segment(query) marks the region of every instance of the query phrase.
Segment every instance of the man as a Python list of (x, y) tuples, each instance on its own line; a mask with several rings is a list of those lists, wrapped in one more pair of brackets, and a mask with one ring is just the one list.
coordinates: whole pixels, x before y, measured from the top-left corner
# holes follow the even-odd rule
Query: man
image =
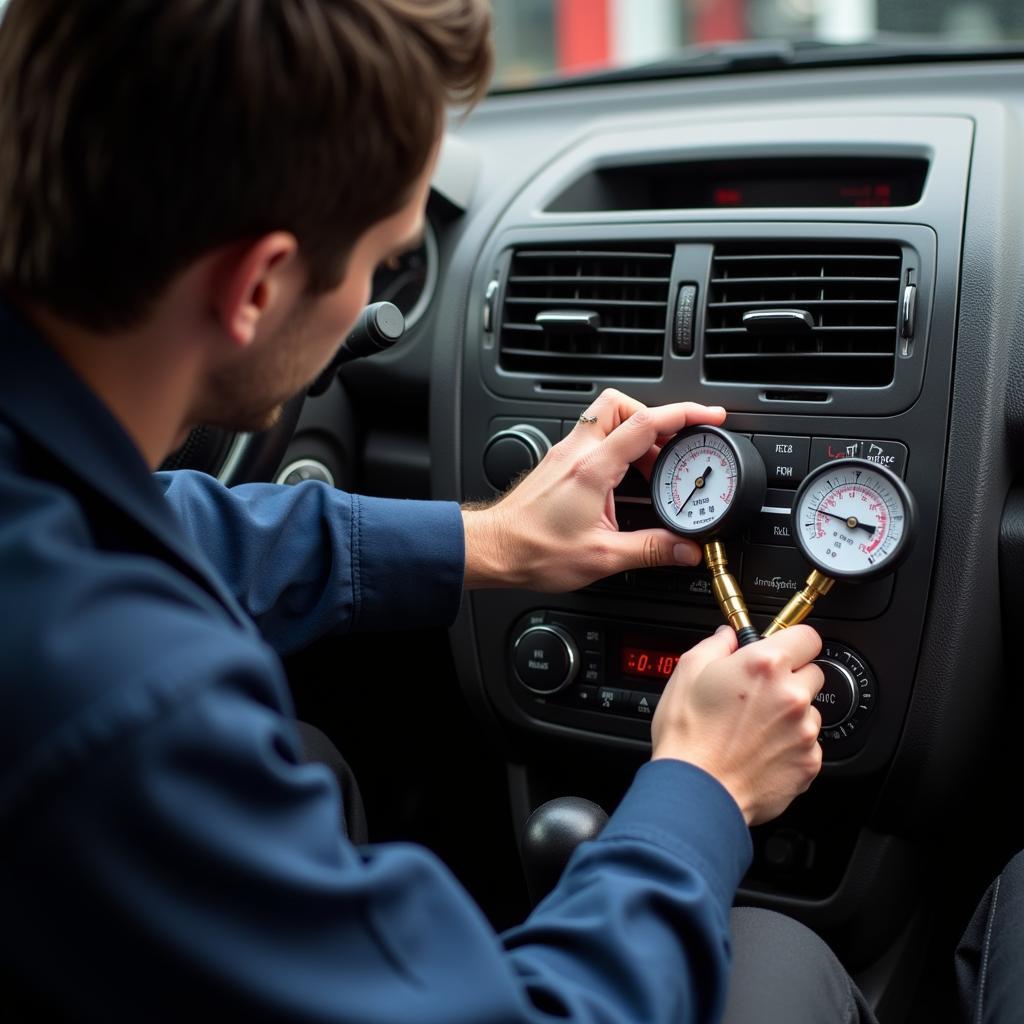
[(661, 530), (619, 535), (610, 512), (610, 493), (630, 464), (649, 465), (662, 439), (689, 423), (722, 423), (724, 411), (684, 403), (650, 410), (614, 391), (599, 397), (580, 426), (517, 488), (490, 509), (358, 498), (317, 485), (226, 489), (201, 474), (151, 474), (196, 422), (255, 430), (272, 423), (282, 402), (318, 375), (366, 302), (373, 268), (417, 239), (446, 103), (478, 97), (490, 68), (487, 9), (471, 0), (12, 0), (0, 28), (0, 484), (0, 816), (7, 1000), (32, 999), (35, 1017), (116, 1020), (209, 1018), (304, 1021), (714, 1020), (725, 1004), (729, 905), (751, 854), (747, 825), (777, 815), (819, 770), (817, 634), (803, 626), (738, 653), (727, 628), (684, 655), (653, 721), (653, 753), (599, 840), (581, 847), (556, 890), (520, 928), (498, 938), (444, 868), (424, 850), (403, 846), (356, 848), (343, 837), (333, 776), (302, 759), (278, 655), (333, 629), (368, 629), (397, 614), (412, 626), (450, 622), (464, 588), (513, 585), (557, 592), (633, 566), (696, 562), (696, 548)]
[(955, 958), (956, 979), (964, 1021), (970, 1024), (1014, 1024), (1024, 1017), (1024, 984), (1020, 969), (1020, 954), (1024, 924), (1024, 850), (1012, 857), (982, 896), (958, 945)]

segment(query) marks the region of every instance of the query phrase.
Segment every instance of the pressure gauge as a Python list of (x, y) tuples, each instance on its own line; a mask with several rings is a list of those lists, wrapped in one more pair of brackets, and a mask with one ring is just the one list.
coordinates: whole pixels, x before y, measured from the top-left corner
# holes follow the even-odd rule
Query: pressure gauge
[(912, 545), (916, 523), (916, 511), (913, 497), (903, 481), (888, 469), (862, 459), (845, 459), (819, 467), (805, 478), (794, 499), (792, 532), (799, 550), (815, 569), (831, 578), (862, 581), (890, 574), (906, 556)]
[(651, 477), (652, 506), (662, 522), (671, 530), (699, 542), (739, 533), (762, 508), (766, 486), (766, 471), (761, 457), (749, 439), (712, 426), (695, 426), (683, 430), (665, 444), (655, 464)]

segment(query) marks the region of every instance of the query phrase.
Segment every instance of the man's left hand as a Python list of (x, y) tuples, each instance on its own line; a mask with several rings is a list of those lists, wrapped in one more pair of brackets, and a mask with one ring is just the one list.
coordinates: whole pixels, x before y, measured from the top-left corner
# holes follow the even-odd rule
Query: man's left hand
[(677, 565), (696, 566), (702, 553), (696, 544), (662, 528), (619, 532), (612, 493), (633, 464), (648, 478), (662, 444), (685, 426), (697, 424), (721, 425), (726, 416), (725, 409), (684, 402), (649, 408), (617, 390), (608, 389), (595, 400), (567, 437), (553, 447), (541, 462), (498, 501), (486, 507), (467, 506), (463, 511), (466, 537), (465, 588), (517, 587), (546, 592), (562, 592), (577, 589), (601, 578), (634, 568)]

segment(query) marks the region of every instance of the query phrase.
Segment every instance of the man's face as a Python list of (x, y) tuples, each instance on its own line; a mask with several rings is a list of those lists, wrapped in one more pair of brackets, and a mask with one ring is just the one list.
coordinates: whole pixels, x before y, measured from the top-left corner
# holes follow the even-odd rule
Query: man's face
[(422, 235), (425, 207), (435, 160), (431, 159), (415, 185), (410, 200), (393, 215), (375, 224), (362, 235), (353, 247), (343, 281), (334, 289), (321, 295), (301, 297), (280, 328), (260, 334), (243, 354), (212, 373), (195, 411), (195, 421), (251, 432), (267, 429), (278, 420), (283, 403), (310, 384), (330, 361), (369, 300), (372, 278), (378, 265), (417, 245)]

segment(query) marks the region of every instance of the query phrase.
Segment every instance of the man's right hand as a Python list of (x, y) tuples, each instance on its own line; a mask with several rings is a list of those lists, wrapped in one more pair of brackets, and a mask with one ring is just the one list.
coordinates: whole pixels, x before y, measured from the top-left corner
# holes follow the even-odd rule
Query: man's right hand
[(812, 702), (825, 681), (820, 667), (809, 663), (820, 653), (821, 639), (811, 627), (801, 624), (739, 650), (733, 629), (724, 627), (683, 655), (665, 690), (652, 724), (653, 759), (672, 758), (693, 763), (715, 777), (731, 793), (749, 825), (761, 823), (779, 815), (797, 795), (807, 789), (820, 770), (822, 754), (817, 738), (822, 722)]

